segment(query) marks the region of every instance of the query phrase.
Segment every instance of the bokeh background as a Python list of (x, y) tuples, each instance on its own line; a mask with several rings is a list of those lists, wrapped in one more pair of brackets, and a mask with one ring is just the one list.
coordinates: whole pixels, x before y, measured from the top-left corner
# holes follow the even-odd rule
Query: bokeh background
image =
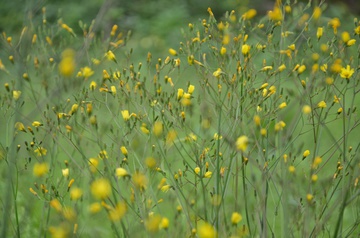
[[(80, 20), (89, 26), (94, 19), (98, 19), (96, 30), (98, 34), (108, 34), (111, 30), (112, 24), (117, 24), (120, 30), (124, 32), (131, 30), (132, 34), (131, 41), (132, 47), (139, 50), (163, 53), (170, 47), (176, 47), (181, 37), (181, 28), (187, 27), (188, 23), (196, 23), (203, 19), (208, 17), (207, 8), (211, 7), (217, 19), (220, 19), (226, 11), (234, 10), (241, 13), (250, 8), (254, 8), (258, 11), (258, 15), (265, 15), (274, 5), (275, 0), (157, 0), (46, 0), (30, 0), (24, 1), (20, 0), (10, 1), (0, 0), (0, 32), (5, 32), (9, 35), (15, 35), (20, 33), (23, 26), (38, 21), (42, 21), (43, 16), (41, 8), (46, 7), (46, 14), (47, 24), (54, 24), (54, 27), (60, 18), (73, 29), (76, 33), (81, 34), (82, 31), (79, 25)], [(326, 15), (330, 17), (337, 17), (345, 21), (353, 22), (353, 17), (360, 14), (360, 0), (316, 0), (311, 3), (316, 4), (324, 2), (326, 9)], [(283, 0), (284, 3), (292, 4), (295, 0)], [(296, 0), (296, 2), (301, 1), (307, 4), (308, 0)]]

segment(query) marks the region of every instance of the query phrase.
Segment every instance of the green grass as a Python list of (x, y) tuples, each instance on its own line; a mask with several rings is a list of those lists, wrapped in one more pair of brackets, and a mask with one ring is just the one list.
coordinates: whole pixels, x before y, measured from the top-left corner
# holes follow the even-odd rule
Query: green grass
[[(359, 76), (359, 45), (360, 23), (356, 20), (354, 25), (340, 19), (342, 26), (332, 27), (336, 22), (327, 11), (327, 6), (322, 1), (319, 5), (296, 3), (274, 5), (273, 14), (251, 16), (251, 11), (228, 12), (221, 18), (214, 15), (209, 7), (207, 18), (181, 27), (182, 38), (152, 54), (150, 48), (165, 39), (150, 36), (144, 40), (106, 25), (106, 16), (99, 14), (92, 24), (85, 20), (79, 27), (69, 24), (60, 17), (47, 20), (45, 11), (29, 21), (25, 28), (11, 38), (5, 32), (2, 37), (0, 75), (4, 86), (0, 90), (2, 136), (0, 140), (1, 191), (8, 191), (1, 196), (1, 237), (246, 237), (318, 237), (354, 237), (359, 234), (358, 225), (360, 221), (359, 201), (360, 157), (358, 106)], [(317, 37), (318, 27), (323, 27), (323, 34)], [(154, 27), (168, 28), (160, 23)], [(149, 47), (149, 52), (138, 45)], [(311, 154), (303, 156), (305, 149)]]

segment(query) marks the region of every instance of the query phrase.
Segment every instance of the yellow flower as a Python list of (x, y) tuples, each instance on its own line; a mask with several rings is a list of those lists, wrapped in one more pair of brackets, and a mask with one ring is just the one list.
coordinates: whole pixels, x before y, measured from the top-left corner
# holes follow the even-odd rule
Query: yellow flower
[(279, 122), (275, 124), (275, 131), (279, 131), (283, 129), (286, 125), (287, 124), (283, 121), (279, 121)]
[(215, 238), (217, 237), (217, 233), (214, 227), (210, 224), (206, 222), (202, 223), (200, 223), (197, 230), (197, 235), (198, 233), (199, 238)]
[(47, 174), (49, 170), (48, 164), (46, 163), (36, 163), (33, 168), (33, 172), (34, 176), (39, 177), (41, 177)]
[(314, 196), (311, 194), (307, 194), (306, 197), (307, 201), (310, 202), (313, 200)]
[(33, 151), (38, 155), (36, 156), (45, 156), (47, 154), (47, 150), (43, 147), (38, 147), (38, 148)]
[(317, 168), (318, 165), (322, 162), (322, 158), (319, 156), (317, 156), (314, 161), (313, 164), (313, 168)]
[(110, 49), (109, 52), (108, 50), (105, 54), (105, 57), (110, 61), (114, 61), (116, 64), (116, 61), (117, 63), (116, 58), (114, 54)]
[(145, 223), (145, 227), (149, 232), (154, 233), (158, 231), (159, 230), (162, 219), (160, 215), (156, 214), (155, 216), (152, 212), (146, 220)]
[(346, 44), (348, 45), (346, 46), (351, 46), (355, 44), (356, 42), (356, 40), (354, 39), (350, 39)]
[(221, 55), (225, 55), (227, 51), (228, 50), (224, 47), (221, 47), (220, 52)]
[(123, 155), (127, 157), (128, 156), (128, 152), (125, 146), (121, 146), (120, 149)]
[(223, 73), (221, 69), (222, 68), (218, 68), (217, 70), (213, 72), (213, 76), (218, 77)]
[(347, 43), (351, 38), (349, 32), (345, 31), (343, 33), (342, 31), (341, 37), (344, 43)]
[(198, 174), (199, 174), (201, 169), (199, 168), (201, 167), (196, 167), (194, 170), (195, 173)]
[(177, 56), (178, 54), (176, 50), (172, 48), (170, 48), (169, 51), (170, 54), (174, 56)]
[(212, 174), (212, 172), (211, 171), (207, 171), (204, 175), (204, 178), (211, 178)]
[(273, 21), (281, 21), (283, 17), (282, 14), (281, 9), (279, 7), (275, 6), (273, 10), (274, 11), (269, 11), (268, 13), (268, 17)]
[(16, 101), (17, 100), (20, 98), (22, 92), (18, 90), (13, 90), (13, 97)]
[(354, 30), (355, 34), (360, 35), (360, 26), (357, 26)]
[(313, 174), (311, 177), (312, 182), (316, 182), (318, 179), (318, 175), (317, 174)]
[(194, 92), (195, 88), (195, 86), (193, 85), (189, 85), (188, 88), (188, 93), (191, 94)]
[(128, 174), (128, 172), (123, 168), (119, 167), (118, 169), (117, 167), (115, 173), (116, 177), (120, 178), (121, 177), (127, 176)]
[(101, 178), (92, 182), (91, 187), (91, 192), (93, 196), (97, 199), (103, 200), (107, 198), (111, 195), (112, 191), (111, 185), (109, 181), (105, 178)]
[(128, 110), (122, 110), (121, 113), (124, 120), (124, 121), (128, 121), (129, 120), (131, 116)]
[(178, 100), (182, 98), (184, 94), (184, 90), (181, 88), (180, 87), (177, 91), (177, 98)]
[(323, 27), (319, 27), (318, 26), (316, 35), (318, 40), (322, 37), (323, 33)]
[(38, 121), (34, 121), (32, 124), (32, 126), (37, 127), (35, 128), (42, 126), (43, 124), (42, 123)]
[(15, 128), (20, 131), (26, 132), (26, 130), (24, 124), (20, 122), (16, 122), (15, 124)]
[(353, 75), (354, 71), (354, 69), (349, 66), (351, 65), (347, 65), (346, 68), (341, 68), (340, 76), (343, 78), (348, 79)]
[(320, 7), (316, 6), (313, 11), (313, 16), (314, 20), (318, 20), (320, 17), (322, 13), (322, 11)]
[(147, 157), (145, 160), (145, 164), (148, 168), (153, 169), (156, 167), (157, 162), (155, 158), (151, 157)]
[(161, 187), (161, 191), (165, 193), (168, 192), (171, 187), (170, 185), (165, 185)]
[(273, 67), (271, 66), (265, 66), (260, 70), (263, 71), (268, 71), (273, 69)]
[(306, 66), (305, 65), (301, 65), (297, 70), (298, 74), (302, 74), (306, 69)]
[(310, 155), (310, 151), (309, 150), (305, 150), (303, 153), (303, 158), (305, 158)]
[(337, 34), (337, 27), (338, 29), (341, 25), (341, 23), (339, 19), (338, 18), (334, 18), (329, 21), (329, 25), (333, 28), (334, 32), (334, 34)]
[(113, 208), (109, 211), (108, 215), (110, 220), (113, 221), (118, 221), (122, 219), (126, 213), (127, 209), (127, 206), (125, 202), (118, 202), (115, 208)]
[(52, 238), (65, 238), (69, 236), (69, 229), (68, 227), (64, 225), (62, 225), (55, 227), (56, 226), (51, 226), (49, 227), (49, 231), (51, 235)]
[(64, 168), (66, 169), (62, 169), (62, 174), (66, 179), (69, 175), (69, 168)]
[(162, 134), (163, 130), (163, 126), (162, 122), (158, 121), (156, 121), (153, 126), (153, 133), (156, 134), (154, 135), (158, 137)]
[(62, 26), (61, 27), (67, 31), (72, 34), (74, 34), (73, 29), (68, 26), (68, 25), (64, 23), (60, 25)]
[(98, 84), (94, 81), (93, 80), (90, 84), (90, 86), (89, 86), (92, 91), (94, 91), (96, 89), (97, 85)]
[(97, 171), (97, 168), (99, 164), (99, 161), (95, 158), (90, 158), (88, 163), (90, 168), (89, 168), (92, 173), (93, 171), (93, 173)]
[(71, 49), (67, 49), (62, 52), (62, 58), (58, 66), (60, 74), (66, 77), (70, 77), (74, 72), (75, 70), (75, 51)]
[(239, 223), (242, 219), (241, 213), (240, 215), (238, 212), (233, 212), (231, 217), (231, 221), (233, 225), (235, 225)]
[(295, 167), (291, 165), (291, 166), (288, 167), (288, 170), (290, 173), (294, 173), (295, 171)]
[(169, 226), (169, 219), (165, 217), (164, 216), (161, 220), (160, 224), (159, 225), (160, 228), (163, 229), (167, 229)]
[(283, 64), (278, 67), (278, 71), (281, 72), (286, 69), (286, 65), (284, 64)]
[(117, 89), (116, 91), (116, 86), (112, 85), (110, 88), (111, 93), (114, 95), (116, 95)]
[(86, 67), (80, 69), (81, 75), (82, 76), (86, 79), (93, 75), (94, 73), (94, 72), (90, 67), (86, 66)]
[(306, 113), (306, 115), (311, 113), (311, 107), (308, 105), (304, 105), (302, 111), (305, 115)]
[(247, 149), (248, 143), (249, 141), (247, 136), (243, 135), (243, 136), (238, 137), (236, 142), (236, 146), (237, 150), (243, 151), (243, 152)]
[(288, 46), (288, 49), (292, 50), (293, 52), (296, 48), (295, 44), (292, 44)]
[(144, 123), (143, 122), (140, 128), (143, 133), (147, 135), (151, 132), (147, 129), (147, 125)]
[(316, 105), (320, 108), (326, 108), (326, 106), (327, 106), (325, 101), (321, 101)]
[(287, 106), (286, 102), (284, 102), (279, 105), (279, 109), (282, 109), (286, 107)]
[(250, 45), (246, 44), (245, 43), (242, 47), (242, 53), (245, 57), (246, 56), (249, 54), (251, 46), (250, 48)]
[(73, 187), (70, 191), (70, 196), (71, 200), (77, 200), (81, 198), (83, 194), (83, 193), (82, 189), (75, 187)]
[(100, 203), (96, 202), (91, 204), (90, 204), (89, 208), (88, 208), (90, 212), (90, 213), (94, 214), (99, 212), (100, 211), (102, 207)]
[(148, 182), (146, 177), (143, 173), (139, 172), (134, 172), (136, 173), (132, 176), (132, 180), (135, 186), (136, 187), (141, 190), (147, 189), (146, 188)]
[(250, 9), (242, 15), (242, 18), (245, 20), (249, 20), (255, 17), (257, 13), (258, 12), (254, 9)]

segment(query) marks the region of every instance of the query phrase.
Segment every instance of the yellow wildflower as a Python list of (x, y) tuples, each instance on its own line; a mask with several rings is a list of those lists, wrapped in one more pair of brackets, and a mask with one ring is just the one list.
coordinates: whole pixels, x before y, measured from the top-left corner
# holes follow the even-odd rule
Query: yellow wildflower
[(213, 76), (218, 77), (223, 73), (221, 69), (222, 68), (218, 68), (217, 70), (213, 72)]
[(217, 233), (214, 227), (210, 224), (206, 222), (203, 222), (198, 225), (197, 233), (199, 237), (200, 238), (215, 238), (217, 237)]
[(42, 126), (43, 124), (42, 123), (38, 121), (34, 121), (32, 124), (32, 126), (37, 127), (35, 128)]
[(322, 13), (322, 11), (320, 7), (316, 6), (313, 11), (313, 16), (314, 20), (318, 20), (320, 17)]
[(108, 179), (104, 178), (100, 178), (92, 182), (91, 187), (91, 192), (93, 196), (97, 199), (99, 199), (103, 200), (107, 198), (111, 195), (112, 191), (111, 185)]
[(16, 101), (17, 100), (20, 98), (22, 92), (18, 90), (13, 90), (13, 97)]
[(110, 49), (109, 52), (108, 50), (105, 54), (105, 57), (110, 61), (115, 61), (113, 62), (117, 63), (116, 58), (114, 54)]
[(45, 156), (47, 153), (47, 149), (46, 149), (43, 147), (39, 147), (34, 150), (34, 151), (37, 155), (38, 156)]
[(172, 56), (177, 56), (178, 54), (176, 50), (172, 48), (171, 49), (170, 47), (169, 52)]
[(251, 46), (247, 44), (243, 44), (245, 45), (242, 45), (242, 53), (245, 57), (246, 56), (249, 54)]
[(237, 150), (239, 150), (243, 152), (247, 149), (248, 143), (249, 141), (247, 136), (243, 135), (243, 136), (238, 137), (236, 141), (236, 146)]
[(303, 110), (302, 108), (303, 113), (307, 115), (311, 113), (311, 107), (308, 105), (303, 106)]
[(113, 221), (118, 221), (122, 219), (126, 213), (127, 209), (127, 206), (125, 202), (118, 202), (115, 208), (113, 208), (109, 211), (108, 215), (110, 220)]
[(278, 6), (275, 6), (273, 10), (268, 12), (268, 17), (273, 21), (281, 21), (283, 17), (281, 10)]
[(34, 176), (39, 177), (41, 177), (47, 174), (49, 170), (48, 164), (46, 163), (36, 163), (33, 168), (33, 172)]
[(146, 177), (143, 173), (139, 172), (134, 172), (136, 173), (132, 176), (132, 180), (135, 186), (136, 187), (141, 190), (147, 189), (146, 188), (148, 182)]
[(163, 229), (167, 229), (169, 226), (169, 219), (165, 217), (164, 216), (161, 220), (160, 224), (159, 225), (160, 228)]
[(207, 171), (206, 173), (205, 171), (204, 178), (211, 178), (212, 174), (212, 172), (211, 171)]
[(242, 15), (242, 18), (245, 20), (249, 20), (255, 17), (257, 13), (258, 12), (254, 9), (250, 9)]
[(239, 223), (242, 219), (241, 213), (240, 215), (238, 212), (233, 212), (231, 217), (231, 221), (233, 225), (235, 225)]
[(279, 105), (279, 109), (282, 109), (286, 107), (287, 106), (286, 102), (284, 102)]
[(191, 95), (194, 91), (195, 90), (195, 86), (193, 85), (189, 85), (188, 88), (188, 93)]
[(334, 18), (329, 21), (329, 25), (333, 28), (334, 32), (334, 34), (337, 34), (337, 27), (338, 29), (341, 25), (341, 23), (339, 19), (338, 18)]
[(353, 75), (354, 71), (354, 69), (349, 66), (351, 65), (347, 65), (346, 68), (341, 68), (340, 76), (343, 78), (348, 79)]
[(350, 39), (346, 44), (347, 46), (351, 46), (355, 44), (356, 43), (356, 39)]
[(162, 134), (163, 130), (163, 126), (162, 122), (158, 121), (156, 121), (153, 126), (153, 133), (156, 134), (154, 135), (158, 137)]
[(71, 49), (67, 49), (62, 52), (62, 58), (59, 64), (59, 70), (60, 74), (66, 77), (69, 77), (74, 73), (75, 69), (75, 51)]
[(80, 69), (81, 76), (85, 78), (86, 79), (93, 75), (94, 73), (94, 72), (90, 67), (86, 66), (86, 67)]
[(128, 172), (123, 168), (119, 167), (118, 169), (117, 167), (115, 173), (116, 177), (121, 178), (119, 177), (124, 177), (128, 175)]
[(90, 158), (88, 164), (89, 164), (89, 168), (92, 173), (93, 171), (93, 173), (97, 171), (97, 166), (98, 168), (99, 163), (98, 159), (94, 158)]
[(322, 37), (323, 33), (323, 27), (319, 27), (318, 26), (316, 35), (318, 40)]
[(317, 104), (318, 108), (326, 108), (326, 106), (327, 106), (325, 101), (321, 101)]
[(309, 150), (305, 150), (303, 153), (303, 158), (305, 158), (310, 155), (310, 151)]
[(70, 199), (73, 200), (77, 200), (81, 198), (83, 194), (83, 193), (82, 189), (75, 187), (73, 187), (70, 191)]

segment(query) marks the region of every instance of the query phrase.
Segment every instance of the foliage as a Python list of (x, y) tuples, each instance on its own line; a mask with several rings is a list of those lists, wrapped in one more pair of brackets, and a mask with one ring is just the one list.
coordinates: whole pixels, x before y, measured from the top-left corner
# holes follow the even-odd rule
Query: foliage
[[(116, 24), (109, 26), (102, 25), (110, 14), (93, 14), (94, 21), (82, 20), (78, 30), (61, 16), (51, 19), (47, 13), (55, 8), (40, 8), (18, 35), (2, 35), (0, 74), (4, 87), (0, 89), (1, 123), (0, 128), (4, 133), (0, 141), (1, 189), (7, 191), (2, 198), (1, 237), (28, 237), (39, 236), (64, 237), (152, 237), (208, 237), (299, 236), (304, 237), (357, 235), (360, 218), (359, 204), (360, 154), (358, 109), (359, 101), (359, 48), (360, 22), (355, 19), (355, 26), (326, 15), (327, 6), (322, 2), (318, 4), (284, 3), (278, 0), (271, 10), (261, 17), (255, 9), (228, 12), (221, 18), (208, 7), (206, 18), (182, 27), (182, 40), (176, 39), (161, 57), (154, 57), (151, 52), (138, 51), (131, 34)], [(175, 27), (175, 22), (163, 22), (158, 18), (152, 28), (142, 28), (144, 32)], [(186, 16), (185, 2), (174, 19)], [(152, 44), (155, 38), (148, 38), (141, 44)], [(173, 15), (173, 9), (163, 14)]]

